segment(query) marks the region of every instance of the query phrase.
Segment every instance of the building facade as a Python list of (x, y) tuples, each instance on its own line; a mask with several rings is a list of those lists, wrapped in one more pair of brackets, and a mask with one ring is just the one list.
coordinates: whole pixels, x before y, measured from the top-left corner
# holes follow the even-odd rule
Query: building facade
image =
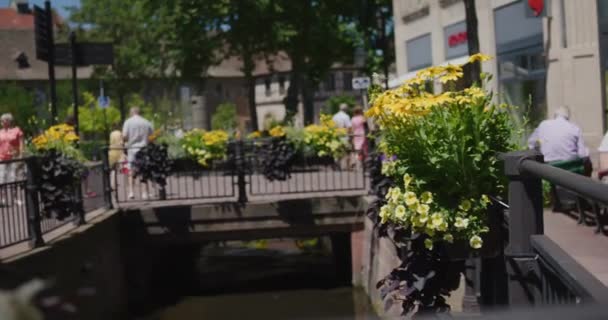
[[(605, 82), (608, 59), (605, 52), (608, 48), (608, 0), (476, 0), (480, 51), (496, 58), (483, 64), (483, 70), (494, 75), (489, 89), (495, 91), (495, 100), (519, 106), (521, 113), (537, 121), (552, 115), (555, 109), (564, 104), (572, 110), (572, 120), (581, 126), (587, 144), (592, 152), (592, 159), (597, 163), (597, 149), (606, 129), (606, 89)], [(390, 85), (395, 86), (413, 76), (417, 70), (428, 66), (464, 62), (468, 56), (467, 37), (463, 0), (393, 0), (395, 32), (396, 59), (398, 78), (392, 81)]]

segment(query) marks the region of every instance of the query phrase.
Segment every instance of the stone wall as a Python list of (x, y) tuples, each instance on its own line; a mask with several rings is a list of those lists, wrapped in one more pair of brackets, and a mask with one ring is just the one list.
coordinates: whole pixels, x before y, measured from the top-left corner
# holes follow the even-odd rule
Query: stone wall
[(57, 295), (61, 297), (62, 307), (56, 308), (47, 319), (125, 319), (127, 293), (121, 255), (119, 224), (119, 216), (114, 210), (101, 215), (91, 221), (85, 226), (80, 227), (66, 235), (53, 241), (46, 246), (2, 262), (2, 267), (9, 270), (9, 274), (4, 273), (0, 278), (0, 285), (5, 288), (16, 285), (10, 271), (14, 271), (18, 274), (22, 274), (24, 279), (36, 276), (51, 281), (54, 285), (50, 290), (49, 295)]

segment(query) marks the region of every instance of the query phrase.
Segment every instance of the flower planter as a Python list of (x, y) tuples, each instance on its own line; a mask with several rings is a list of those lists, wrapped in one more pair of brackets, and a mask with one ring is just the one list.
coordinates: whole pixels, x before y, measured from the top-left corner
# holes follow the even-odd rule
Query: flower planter
[(464, 260), (475, 257), (486, 258), (493, 258), (499, 256), (503, 251), (503, 246), (504, 242), (502, 222), (503, 220), (503, 213), (502, 209), (499, 205), (495, 204), (488, 208), (488, 226), (490, 231), (481, 235), (483, 242), (483, 246), (478, 250), (471, 248), (468, 240), (458, 240), (451, 244), (441, 245), (437, 246), (439, 250), (444, 250), (451, 261)]

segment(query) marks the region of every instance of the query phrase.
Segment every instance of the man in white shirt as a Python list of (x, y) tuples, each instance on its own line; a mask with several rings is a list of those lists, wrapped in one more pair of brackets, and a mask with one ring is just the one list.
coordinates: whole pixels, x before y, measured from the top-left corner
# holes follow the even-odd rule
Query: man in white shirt
[(556, 110), (554, 119), (546, 120), (542, 121), (529, 138), (528, 145), (532, 149), (539, 145), (541, 154), (543, 154), (545, 162), (563, 161), (572, 160), (589, 157), (589, 151), (585, 145), (583, 138), (582, 131), (577, 125), (569, 121), (570, 113), (568, 107), (561, 107)]
[[(129, 192), (128, 195), (129, 199), (134, 199), (133, 188), (133, 171), (132, 164), (135, 160), (135, 156), (139, 150), (147, 145), (149, 137), (153, 132), (153, 127), (151, 123), (140, 115), (140, 109), (137, 107), (132, 107), (130, 111), (130, 118), (126, 120), (123, 126), (123, 131), (122, 133), (125, 140), (125, 146), (127, 149), (127, 157), (129, 169), (128, 187)], [(145, 183), (141, 196), (143, 200), (148, 200), (148, 185)]]
[(346, 113), (346, 110), (348, 110), (348, 105), (344, 103), (341, 103), (339, 107), (339, 111), (334, 115), (332, 119), (338, 128), (347, 128), (347, 129), (351, 127), (351, 120), (350, 116)]

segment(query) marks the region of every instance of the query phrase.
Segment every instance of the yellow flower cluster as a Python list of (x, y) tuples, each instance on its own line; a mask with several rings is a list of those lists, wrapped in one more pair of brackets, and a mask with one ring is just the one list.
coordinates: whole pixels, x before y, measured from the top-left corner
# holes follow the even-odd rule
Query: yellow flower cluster
[[(412, 116), (419, 116), (427, 113), (434, 107), (438, 107), (455, 104), (466, 106), (481, 99), (486, 99), (487, 95), (480, 87), (474, 87), (459, 91), (444, 90), (444, 92), (439, 94), (433, 94), (426, 91), (425, 88), (426, 84), (437, 80), (445, 85), (444, 89), (450, 87), (449, 82), (456, 81), (463, 77), (463, 65), (453, 65), (449, 64), (446, 66), (436, 66), (425, 69), (418, 72), (415, 77), (407, 81), (399, 87), (379, 94), (371, 103), (371, 108), (365, 113), (369, 117), (374, 117), (378, 119), (380, 125), (386, 125), (388, 118), (400, 118)], [(479, 61), (487, 61), (491, 57), (481, 54), (477, 54), (470, 57), (468, 62), (473, 63)]]
[(321, 122), (319, 125), (314, 124), (304, 127), (304, 143), (312, 148), (318, 157), (331, 156), (335, 158), (338, 158), (344, 154), (347, 150), (347, 143), (346, 139), (348, 131), (344, 128), (337, 128), (330, 115), (322, 114), (320, 118)]
[(286, 133), (284, 127), (280, 126), (276, 126), (269, 130), (269, 135), (273, 137), (281, 137), (285, 136)]
[(480, 208), (485, 209), (491, 200), (485, 195), (481, 197), (479, 208), (474, 208), (471, 200), (466, 199), (461, 202), (457, 210), (450, 210), (443, 208), (436, 202), (432, 193), (427, 191), (420, 192), (416, 189), (414, 178), (408, 174), (404, 174), (402, 186), (391, 187), (386, 195), (387, 203), (381, 207), (379, 215), (382, 223), (390, 222), (411, 229), (413, 233), (425, 234), (429, 237), (425, 241), (426, 248), (432, 250), (435, 241), (443, 241), (451, 243), (456, 239), (467, 239), (471, 248), (478, 249), (482, 247), (483, 242), (479, 234), (488, 231), (483, 228), (478, 228), (474, 216), (476, 210)]
[(43, 149), (47, 149), (55, 146), (59, 143), (67, 144), (71, 144), (77, 142), (80, 138), (75, 134), (74, 127), (64, 124), (52, 126), (43, 133), (32, 140), (34, 147), (39, 150)]
[(182, 146), (187, 153), (196, 159), (198, 163), (205, 167), (209, 165), (212, 160), (225, 158), (229, 137), (228, 133), (222, 130), (218, 130), (206, 131), (198, 129), (193, 129), (185, 134), (181, 142)]
[(260, 131), (254, 131), (247, 135), (248, 140), (249, 139), (253, 139), (260, 138), (262, 135)]

